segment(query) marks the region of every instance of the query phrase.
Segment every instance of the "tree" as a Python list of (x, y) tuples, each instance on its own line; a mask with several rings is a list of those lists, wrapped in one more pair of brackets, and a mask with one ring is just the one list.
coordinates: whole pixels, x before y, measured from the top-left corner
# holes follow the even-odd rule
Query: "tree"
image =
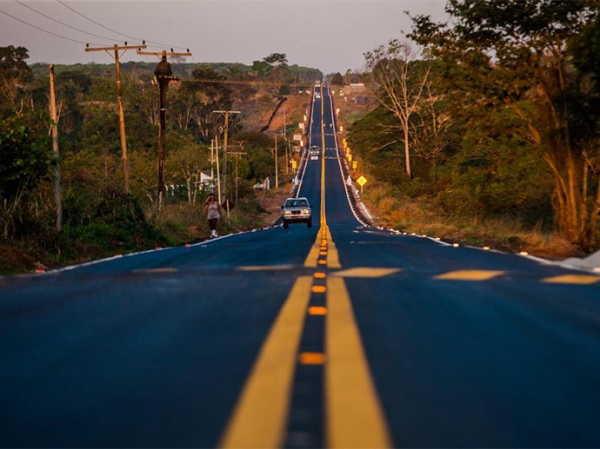
[(31, 71), (26, 62), (28, 58), (28, 50), (23, 47), (15, 47), (11, 45), (7, 47), (0, 47), (0, 112), (7, 109), (11, 109), (18, 114), (22, 112), (24, 105), (22, 101), (19, 107), (19, 100), (24, 90), (32, 78)]
[(252, 71), (258, 76), (263, 76), (267, 74), (270, 71), (271, 67), (268, 63), (264, 61), (265, 60), (261, 61), (255, 60), (257, 61), (253, 61)]
[(12, 200), (21, 192), (35, 187), (40, 180), (49, 175), (49, 170), (53, 165), (55, 158), (48, 137), (40, 137), (33, 135), (27, 127), (10, 122), (2, 122), (0, 126), (0, 198)]
[(0, 223), (3, 237), (7, 238), (15, 228), (14, 220), (18, 212), (21, 201), (27, 193), (31, 191), (45, 178), (49, 177), (51, 168), (55, 162), (55, 157), (50, 144), (50, 140), (48, 136), (40, 137), (34, 136), (27, 127), (11, 122), (0, 122)]
[(231, 91), (227, 84), (218, 82), (227, 79), (207, 65), (201, 65), (192, 72), (192, 78), (182, 81), (180, 88), (174, 93), (171, 103), (172, 114), (179, 117), (183, 129), (187, 126), (188, 120), (193, 123), (202, 140), (206, 142), (210, 140), (210, 136), (214, 135), (217, 117), (211, 111), (216, 110), (229, 110), (232, 104)]
[(336, 85), (341, 86), (345, 85), (343, 76), (338, 72), (334, 74), (331, 80), (331, 85)]
[(438, 106), (443, 101), (443, 96), (434, 94), (431, 81), (428, 81), (424, 89), (425, 94), (424, 99), (415, 120), (411, 121), (412, 137), (412, 147), (415, 155), (419, 156), (431, 165), (432, 171), (432, 180), (436, 181), (436, 167), (445, 157), (445, 151), (451, 143), (448, 131), (452, 125), (452, 118), (448, 111)]
[(232, 136), (231, 143), (243, 143), (244, 151), (247, 153), (244, 157), (248, 164), (248, 168), (247, 177), (256, 181), (262, 181), (267, 177), (272, 175), (274, 171), (274, 158), (271, 152), (273, 144), (273, 139), (265, 134), (260, 132), (238, 132)]
[[(599, 206), (593, 189), (598, 189), (600, 178), (592, 179), (591, 174), (599, 172), (600, 168), (593, 163), (599, 147), (590, 144), (589, 135), (572, 132), (581, 127), (581, 116), (578, 112), (586, 101), (587, 93), (581, 77), (576, 76), (568, 49), (568, 44), (590, 26), (599, 13), (600, 2), (584, 0), (559, 1), (547, 0), (500, 0), (493, 2), (482, 0), (449, 0), (446, 10), (454, 20), (453, 26), (433, 23), (428, 16), (413, 17), (414, 30), (410, 37), (426, 48), (430, 55), (439, 59), (444, 63), (446, 88), (453, 91), (453, 100), (464, 107), (464, 113), (474, 109), (503, 110), (521, 119), (520, 133), (541, 153), (553, 173), (554, 183), (553, 201), (555, 218), (558, 230), (567, 239), (586, 251), (594, 246), (594, 235)], [(482, 121), (477, 129), (484, 134), (486, 126)]]
[(196, 204), (199, 184), (201, 179), (201, 170), (210, 168), (209, 151), (206, 147), (201, 147), (184, 138), (171, 143), (171, 149), (167, 163), (169, 178), (171, 183), (177, 185), (185, 184), (186, 186), (188, 204), (192, 205)]
[(274, 53), (272, 53), (272, 54), (264, 58), (263, 61), (273, 68), (278, 67), (287, 67), (288, 65), (286, 54)]
[(411, 179), (410, 152), (411, 116), (418, 111), (424, 98), (424, 88), (427, 83), (431, 65), (427, 62), (416, 64), (416, 54), (408, 42), (394, 39), (386, 45), (382, 45), (370, 52), (364, 54), (370, 74), (370, 83), (374, 87), (377, 100), (381, 106), (392, 113), (397, 119), (399, 124), (397, 128), (402, 132), (405, 152), (405, 167), (407, 175)]

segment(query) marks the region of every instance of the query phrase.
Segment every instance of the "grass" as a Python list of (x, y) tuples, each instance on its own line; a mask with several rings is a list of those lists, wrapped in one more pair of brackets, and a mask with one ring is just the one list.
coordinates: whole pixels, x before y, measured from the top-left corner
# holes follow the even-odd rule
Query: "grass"
[[(202, 211), (203, 205), (174, 204), (166, 207), (159, 213), (151, 210), (147, 212), (157, 229), (166, 235), (171, 245), (174, 246), (206, 239), (210, 234), (208, 223), (206, 218)], [(242, 198), (237, 203), (229, 212), (225, 211), (218, 227), (219, 234), (223, 235), (251, 230), (265, 226), (266, 222), (265, 216), (266, 212), (260, 203), (258, 197)]]
[(576, 249), (561, 237), (553, 233), (544, 233), (538, 228), (529, 230), (515, 219), (506, 218), (460, 217), (442, 213), (440, 208), (429, 198), (399, 198), (393, 195), (383, 186), (374, 185), (364, 191), (363, 200), (380, 226), (420, 235), (425, 235), (451, 242), (459, 242), (473, 246), (482, 247), (486, 246), (495, 249), (512, 252), (524, 252), (542, 257), (553, 258), (564, 258), (578, 255)]

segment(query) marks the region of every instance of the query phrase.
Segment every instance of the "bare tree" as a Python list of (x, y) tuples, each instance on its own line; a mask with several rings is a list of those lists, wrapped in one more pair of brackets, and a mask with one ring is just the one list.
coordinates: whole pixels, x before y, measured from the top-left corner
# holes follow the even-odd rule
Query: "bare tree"
[(417, 54), (406, 40), (393, 39), (386, 45), (382, 45), (370, 52), (364, 54), (370, 74), (368, 78), (371, 86), (374, 90), (375, 96), (380, 105), (390, 112), (398, 119), (403, 137), (405, 152), (406, 173), (411, 179), (410, 154), (409, 148), (411, 129), (410, 121), (413, 115), (420, 107), (431, 68), (431, 64), (427, 60), (417, 65)]
[(452, 124), (452, 118), (447, 112), (439, 110), (437, 104), (443, 100), (443, 95), (434, 95), (431, 86), (431, 81), (428, 81), (424, 88), (424, 97), (415, 120), (411, 121), (412, 139), (412, 147), (414, 154), (420, 157), (432, 166), (432, 180), (435, 181), (437, 165), (445, 158), (444, 152), (450, 143), (450, 139), (448, 135), (448, 131)]

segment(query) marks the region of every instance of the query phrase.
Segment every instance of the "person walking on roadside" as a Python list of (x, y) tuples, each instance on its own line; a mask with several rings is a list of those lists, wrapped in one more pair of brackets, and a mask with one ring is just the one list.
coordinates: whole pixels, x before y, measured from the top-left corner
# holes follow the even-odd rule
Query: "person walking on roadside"
[(216, 200), (214, 195), (210, 194), (207, 198), (203, 209), (203, 213), (206, 213), (208, 222), (211, 232), (210, 238), (214, 238), (218, 237), (217, 230), (217, 226), (222, 214), (222, 210), (220, 204)]

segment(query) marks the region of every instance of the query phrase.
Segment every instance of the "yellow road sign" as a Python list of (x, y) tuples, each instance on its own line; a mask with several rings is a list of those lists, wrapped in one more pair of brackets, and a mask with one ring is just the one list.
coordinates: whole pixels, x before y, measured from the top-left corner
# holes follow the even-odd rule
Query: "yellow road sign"
[(357, 182), (361, 187), (365, 185), (367, 183), (367, 179), (363, 176), (360, 176), (357, 180)]

